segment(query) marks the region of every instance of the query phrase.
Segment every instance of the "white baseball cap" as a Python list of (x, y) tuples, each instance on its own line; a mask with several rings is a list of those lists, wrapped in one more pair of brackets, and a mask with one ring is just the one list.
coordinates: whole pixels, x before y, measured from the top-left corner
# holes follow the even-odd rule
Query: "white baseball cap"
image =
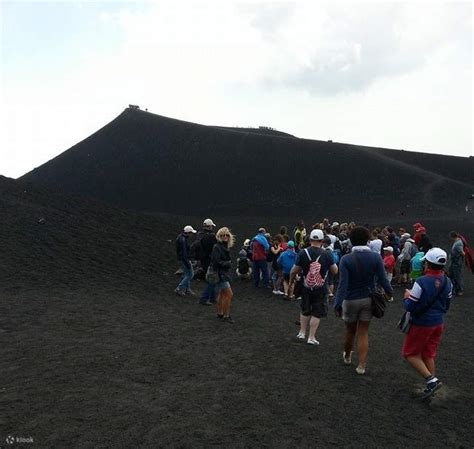
[(394, 250), (392, 246), (388, 246), (382, 249), (385, 251), (393, 252)]
[(435, 247), (435, 248), (430, 249), (426, 254), (421, 260), (426, 260), (434, 264), (441, 265), (446, 265), (447, 261), (447, 254), (445, 251), (440, 248)]
[(193, 227), (189, 225), (188, 225), (186, 226), (185, 226), (183, 231), (186, 233), (196, 233), (197, 231), (193, 229)]
[(208, 218), (204, 220), (203, 223), (204, 226), (210, 226), (215, 227), (216, 225), (213, 221), (212, 219)]
[(324, 239), (324, 235), (323, 231), (319, 229), (314, 229), (316, 230), (312, 230), (310, 236), (310, 240), (317, 241), (321, 241)]

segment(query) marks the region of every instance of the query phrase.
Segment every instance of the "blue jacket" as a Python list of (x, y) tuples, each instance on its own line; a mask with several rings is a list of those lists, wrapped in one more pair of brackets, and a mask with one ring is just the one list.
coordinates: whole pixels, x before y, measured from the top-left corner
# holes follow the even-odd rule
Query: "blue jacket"
[[(429, 327), (438, 325), (443, 323), (443, 317), (449, 308), (452, 295), (452, 282), (444, 275), (442, 271), (435, 271), (429, 270), (427, 274), (418, 278), (415, 283), (408, 298), (404, 300), (404, 309), (411, 313), (411, 322), (416, 325)], [(417, 316), (417, 312), (422, 311), (438, 294), (438, 297), (432, 306), (425, 312), (421, 316)]]
[(296, 253), (293, 249), (287, 249), (281, 254), (277, 260), (277, 264), (282, 267), (283, 273), (285, 274), (289, 274), (295, 262), (297, 254)]
[(335, 298), (334, 305), (335, 308), (341, 308), (343, 300), (355, 300), (369, 297), (370, 293), (375, 287), (376, 283), (382, 287), (388, 293), (392, 293), (392, 288), (386, 277), (382, 259), (379, 254), (374, 253), (368, 249), (361, 251), (354, 248), (352, 253), (342, 256), (339, 267), (339, 283)]

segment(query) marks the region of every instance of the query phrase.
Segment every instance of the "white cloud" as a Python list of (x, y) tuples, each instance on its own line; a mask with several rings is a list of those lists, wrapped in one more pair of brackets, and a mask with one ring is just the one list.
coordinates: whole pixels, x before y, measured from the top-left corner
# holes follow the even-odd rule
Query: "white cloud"
[(37, 86), (34, 79), (6, 80), (2, 107), (4, 131), (0, 146), (12, 150), (2, 150), (0, 173), (18, 176), (63, 151), (104, 125), (130, 103), (136, 103), (156, 113), (207, 124), (273, 126), (303, 137), (336, 140), (370, 145), (469, 155), (472, 147), (471, 120), (472, 7), (468, 4), (349, 3), (285, 2), (243, 3), (239, 2), (177, 2), (159, 1), (146, 4), (142, 9), (124, 4), (113, 13), (109, 9), (99, 12), (101, 32), (105, 40), (112, 31), (120, 36), (118, 47), (82, 47), (75, 66), (51, 76), (52, 82)]

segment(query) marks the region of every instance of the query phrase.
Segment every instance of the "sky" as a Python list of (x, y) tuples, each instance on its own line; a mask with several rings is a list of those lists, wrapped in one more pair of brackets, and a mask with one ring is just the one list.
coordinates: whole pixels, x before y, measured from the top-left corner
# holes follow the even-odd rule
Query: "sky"
[(207, 125), (238, 126), (268, 126), (303, 138), (461, 156), (473, 156), (472, 104), (473, 12), (472, 2), (423, 2), (295, 1), (172, 0), (140, 1), (45, 1), (0, 0), (0, 175), (16, 178), (53, 158), (110, 122), (131, 103), (157, 114)]

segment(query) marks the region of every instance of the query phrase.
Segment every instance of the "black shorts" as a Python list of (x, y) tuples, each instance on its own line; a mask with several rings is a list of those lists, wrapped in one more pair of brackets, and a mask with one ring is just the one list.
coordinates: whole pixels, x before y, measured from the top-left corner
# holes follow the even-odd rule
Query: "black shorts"
[(313, 290), (308, 289), (304, 286), (302, 290), (301, 311), (302, 316), (313, 316), (318, 318), (322, 318), (327, 316), (328, 308), (326, 294), (326, 289), (325, 287)]

